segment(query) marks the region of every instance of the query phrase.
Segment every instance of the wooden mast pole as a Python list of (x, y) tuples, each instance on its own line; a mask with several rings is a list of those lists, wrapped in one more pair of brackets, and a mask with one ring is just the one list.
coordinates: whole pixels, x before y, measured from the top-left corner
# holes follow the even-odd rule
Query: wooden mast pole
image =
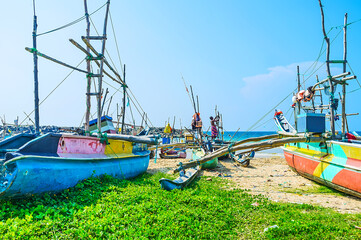
[[(342, 136), (345, 137), (346, 130), (345, 132), (346, 124), (346, 120), (347, 122), (346, 116), (346, 112), (345, 108), (346, 106), (345, 102), (346, 94), (346, 84), (345, 82), (342, 86), (342, 126)], [(344, 48), (343, 65), (343, 72), (346, 72), (347, 54), (347, 32), (347, 13), (345, 13), (344, 22), (344, 29), (343, 27), (344, 33)]]
[[(85, 125), (85, 130), (86, 136), (89, 136), (90, 135), (89, 128), (90, 114), (91, 104), (91, 97), (90, 93), (91, 89), (91, 76), (89, 73), (87, 76), (86, 101), (86, 106)], [(89, 39), (90, 33), (90, 24), (88, 11), (87, 4), (87, 0), (84, 0), (84, 4), (86, 20), (87, 26), (86, 31), (86, 35)], [(88, 56), (86, 61), (87, 67), (87, 71), (90, 72), (91, 70), (91, 65), (90, 61), (91, 61), (89, 57)], [(90, 51), (90, 47), (89, 49), (88, 45), (86, 49), (88, 53)]]
[[(300, 75), (299, 66), (297, 66), (297, 79), (298, 83), (297, 87), (298, 85), (297, 89), (298, 89), (297, 93), (301, 92), (300, 91), (301, 86), (300, 79)], [(298, 115), (300, 114), (301, 104), (298, 100), (297, 102), (297, 115)], [(296, 96), (297, 98), (297, 95)]]
[(37, 136), (40, 132), (39, 127), (39, 99), (38, 90), (39, 92), (38, 83), (38, 65), (37, 46), (37, 18), (35, 10), (35, 0), (33, 0), (34, 19), (33, 20), (33, 30), (32, 34), (33, 40), (33, 45), (34, 53), (33, 51), (34, 71), (34, 102), (35, 108), (34, 106), (35, 112), (35, 128), (36, 134)]
[(335, 124), (334, 119), (335, 121), (334, 114), (334, 87), (332, 81), (332, 76), (330, 70), (330, 62), (329, 58), (330, 54), (330, 41), (326, 34), (324, 22), (324, 16), (323, 7), (321, 1), (322, 0), (319, 0), (320, 10), (321, 10), (322, 24), (322, 28), (325, 40), (327, 44), (326, 59), (326, 68), (328, 76), (328, 80), (330, 87), (330, 125), (332, 134), (332, 138), (336, 137), (335, 136)]
[(126, 73), (126, 66), (124, 63), (123, 78), (123, 83), (124, 81), (123, 88), (123, 100), (122, 117), (121, 134), (124, 134), (125, 114), (125, 110), (126, 94), (126, 79), (125, 81)]
[(105, 17), (103, 32), (103, 37), (101, 55), (102, 59), (101, 57), (100, 65), (99, 69), (100, 73), (98, 85), (98, 91), (99, 91), (97, 107), (98, 107), (98, 114), (97, 127), (99, 132), (98, 135), (101, 136), (101, 128), (102, 102), (101, 103), (102, 87), (103, 70), (104, 64), (104, 56), (105, 50), (106, 36), (107, 23), (109, 11), (110, 0), (108, 0), (107, 3), (107, 5)]

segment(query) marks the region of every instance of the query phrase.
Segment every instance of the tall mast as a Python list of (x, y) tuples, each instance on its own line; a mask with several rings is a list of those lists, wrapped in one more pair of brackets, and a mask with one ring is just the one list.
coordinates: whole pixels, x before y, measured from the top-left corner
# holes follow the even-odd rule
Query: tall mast
[(322, 24), (322, 28), (325, 40), (327, 44), (326, 61), (326, 68), (328, 76), (328, 80), (330, 87), (330, 124), (332, 135), (332, 139), (335, 135), (335, 131), (334, 112), (334, 87), (332, 81), (332, 76), (330, 70), (330, 62), (329, 58), (330, 54), (330, 41), (326, 33), (324, 23), (324, 18), (323, 7), (321, 1), (322, 0), (319, 0), (320, 9), (321, 9)]
[(35, 10), (35, 0), (33, 0), (34, 19), (33, 22), (33, 30), (32, 34), (33, 40), (33, 45), (34, 53), (33, 51), (34, 71), (34, 90), (35, 118), (35, 129), (37, 136), (39, 133), (39, 105), (38, 86), (38, 57), (36, 52), (37, 46), (37, 41), (36, 43), (37, 37), (37, 18)]
[(109, 11), (110, 0), (108, 0), (107, 3), (106, 13), (105, 17), (102, 42), (101, 58), (99, 70), (99, 74), (98, 89), (99, 93), (97, 101), (98, 114), (97, 115), (98, 119), (97, 122), (97, 126), (99, 133), (100, 136), (101, 134), (101, 119), (102, 111), (101, 113), (102, 104), (101, 100), (103, 99), (101, 98), (102, 92), (102, 80), (103, 76), (104, 58), (105, 49), (106, 37), (106, 33), (107, 23)]
[[(297, 76), (298, 86), (297, 84), (298, 88), (296, 89), (298, 89), (297, 93), (299, 93), (301, 88), (300, 77), (299, 65), (298, 67), (297, 65)], [(297, 101), (297, 114), (300, 114), (301, 102)]]
[[(346, 84), (343, 84), (342, 87), (342, 127), (342, 135), (344, 138), (346, 131), (346, 123), (347, 121), (346, 116), (346, 112), (345, 108), (346, 106), (345, 102), (346, 92)], [(346, 72), (347, 54), (347, 40), (346, 36), (347, 28), (347, 13), (345, 13), (344, 22), (344, 47), (343, 66), (343, 70), (344, 74)]]
[(123, 88), (123, 102), (122, 115), (122, 119), (121, 134), (124, 134), (125, 118), (125, 109), (126, 93), (126, 82), (125, 78), (126, 74), (126, 66), (124, 63), (123, 78), (123, 83), (124, 81)]
[[(90, 93), (91, 89), (91, 77), (88, 73), (87, 78), (86, 98), (86, 106), (85, 125), (85, 131), (86, 135), (90, 135), (89, 130), (90, 111), (91, 107), (91, 97)], [(87, 4), (87, 0), (84, 0), (84, 4), (86, 20), (87, 26), (86, 31), (86, 35), (89, 39), (90, 33), (90, 24), (88, 11)], [(86, 64), (87, 62), (87, 71), (90, 72), (91, 70), (91, 66), (90, 61), (91, 61), (87, 56)], [(90, 49), (88, 45), (86, 49), (88, 53), (89, 51), (90, 53)]]

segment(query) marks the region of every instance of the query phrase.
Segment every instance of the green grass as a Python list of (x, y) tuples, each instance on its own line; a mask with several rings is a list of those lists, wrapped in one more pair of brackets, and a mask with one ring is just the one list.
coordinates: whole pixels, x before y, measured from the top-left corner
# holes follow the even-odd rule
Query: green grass
[[(120, 180), (107, 176), (100, 178), (90, 178), (80, 183), (75, 187), (57, 194), (38, 196), (22, 200), (0, 201), (0, 234), (3, 239), (39, 239), (87, 239), (91, 238), (106, 239), (217, 239), (333, 239), (338, 238), (361, 239), (361, 230), (356, 229), (353, 225), (361, 225), (361, 215), (341, 214), (329, 209), (303, 204), (274, 203), (261, 196), (252, 196), (241, 190), (227, 190), (228, 186), (233, 184), (222, 178), (214, 178), (208, 182), (205, 177), (199, 178), (185, 190), (168, 192), (160, 189), (159, 178), (167, 176), (159, 173), (154, 175), (145, 174), (133, 180)], [(278, 228), (264, 232), (264, 228), (277, 224)], [(258, 202), (260, 206), (251, 206), (253, 202)]]

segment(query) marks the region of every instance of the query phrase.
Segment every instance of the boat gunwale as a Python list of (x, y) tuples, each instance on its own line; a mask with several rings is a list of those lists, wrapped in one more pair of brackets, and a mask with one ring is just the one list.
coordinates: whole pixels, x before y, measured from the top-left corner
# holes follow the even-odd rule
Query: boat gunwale
[(25, 160), (29, 158), (31, 158), (39, 160), (45, 160), (47, 159), (52, 160), (56, 160), (81, 161), (101, 161), (115, 159), (122, 159), (132, 157), (142, 157), (146, 156), (150, 154), (150, 150), (144, 151), (143, 151), (139, 153), (146, 152), (148, 153), (139, 154), (135, 154), (133, 153), (123, 156), (114, 156), (114, 158), (112, 153), (111, 155), (113, 156), (109, 157), (108, 158), (106, 154), (104, 158), (81, 158), (65, 157), (47, 156), (31, 155), (27, 155), (19, 156), (4, 162), (4, 166), (20, 160)]

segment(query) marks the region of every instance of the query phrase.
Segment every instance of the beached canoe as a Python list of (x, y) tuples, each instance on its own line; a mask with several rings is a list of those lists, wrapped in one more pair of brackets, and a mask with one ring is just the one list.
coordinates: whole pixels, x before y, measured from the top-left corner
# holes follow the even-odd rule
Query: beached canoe
[(180, 171), (180, 175), (177, 179), (173, 180), (168, 179), (164, 178), (160, 179), (159, 181), (161, 185), (161, 188), (170, 191), (176, 189), (182, 189), (189, 185), (196, 177), (198, 174), (200, 170), (199, 169), (201, 168), (197, 167), (195, 168), (191, 168), (186, 171), (182, 170)]
[[(132, 136), (133, 142), (115, 139), (100, 139), (95, 137), (91, 137), (75, 135), (55, 134), (50, 133), (34, 139), (27, 143), (16, 151), (5, 153), (5, 159), (0, 164), (0, 198), (13, 198), (48, 192), (57, 192), (75, 186), (78, 182), (90, 177), (97, 177), (105, 174), (122, 179), (126, 179), (133, 178), (143, 173), (147, 170), (149, 162), (149, 152), (145, 143), (138, 143), (134, 142), (134, 136)], [(140, 138), (140, 142), (146, 141), (146, 138)]]
[[(212, 169), (217, 167), (218, 165), (218, 157), (216, 157), (211, 160), (201, 164), (201, 166), (200, 164), (201, 169)], [(205, 156), (205, 151), (202, 149), (194, 149), (192, 152), (192, 157), (193, 161), (196, 161), (204, 156)]]

